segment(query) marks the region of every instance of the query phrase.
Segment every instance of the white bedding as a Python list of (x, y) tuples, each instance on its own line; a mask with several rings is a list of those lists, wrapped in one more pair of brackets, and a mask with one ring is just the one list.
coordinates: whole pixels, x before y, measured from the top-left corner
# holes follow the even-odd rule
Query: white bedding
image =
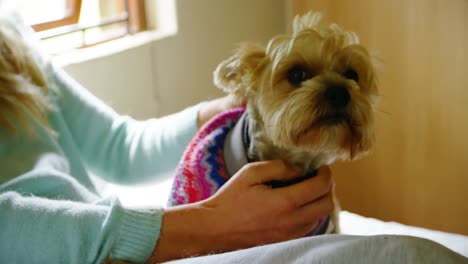
[[(376, 235), (385, 234), (406, 235), (420, 237), (432, 240), (447, 247), (456, 252), (468, 258), (468, 236), (443, 232), (405, 225), (394, 222), (385, 222), (377, 219), (364, 217), (344, 210), (340, 215), (340, 226), (342, 234), (351, 235)], [(106, 184), (103, 194), (117, 194), (121, 200), (122, 204), (129, 206), (141, 206), (158, 205), (165, 206), (166, 201), (173, 181), (169, 179), (161, 183), (139, 187), (124, 187), (108, 184)]]
[(384, 234), (405, 235), (425, 238), (436, 242), (443, 245), (456, 252), (468, 258), (468, 236), (432, 230), (418, 227), (410, 226), (394, 222), (385, 222), (377, 219), (364, 217), (356, 214), (345, 211), (340, 213), (340, 227), (343, 234), (356, 235), (375, 235)]

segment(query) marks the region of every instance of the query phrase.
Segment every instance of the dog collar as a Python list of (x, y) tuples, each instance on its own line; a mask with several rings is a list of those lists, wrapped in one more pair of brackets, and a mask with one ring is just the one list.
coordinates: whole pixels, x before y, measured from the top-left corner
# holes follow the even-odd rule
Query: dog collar
[[(230, 178), (246, 164), (254, 161), (249, 158), (247, 154), (250, 146), (249, 126), (248, 111), (246, 110), (241, 116), (235, 125), (233, 129), (230, 130), (226, 136), (223, 147), (224, 151), (224, 159), (227, 173)], [(266, 184), (274, 188), (283, 187), (291, 185), (313, 177), (317, 175), (317, 169), (307, 173), (304, 175), (295, 179), (287, 181), (273, 181)], [(238, 143), (242, 142), (242, 144)]]
[(231, 177), (245, 165), (251, 161), (248, 157), (247, 153), (250, 143), (250, 138), (248, 134), (248, 114), (246, 110), (237, 122), (233, 129), (230, 130), (226, 136), (223, 147), (224, 151), (224, 158), (226, 170), (229, 177)]

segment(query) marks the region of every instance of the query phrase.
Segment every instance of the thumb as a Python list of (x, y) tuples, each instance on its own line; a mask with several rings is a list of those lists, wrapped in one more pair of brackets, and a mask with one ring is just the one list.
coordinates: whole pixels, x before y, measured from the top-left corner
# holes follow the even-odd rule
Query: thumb
[(281, 160), (274, 160), (272, 161), (262, 161), (258, 162), (250, 163), (243, 167), (241, 171), (242, 171), (241, 176), (244, 180), (248, 181), (251, 185), (262, 184), (273, 181), (285, 181), (293, 179), (298, 177), (302, 175), (303, 171), (299, 168), (293, 167)]

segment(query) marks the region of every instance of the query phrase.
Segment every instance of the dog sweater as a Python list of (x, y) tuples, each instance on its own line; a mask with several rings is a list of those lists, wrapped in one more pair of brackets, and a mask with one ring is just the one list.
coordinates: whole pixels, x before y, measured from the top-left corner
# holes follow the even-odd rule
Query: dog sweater
[[(197, 202), (210, 197), (239, 170), (246, 164), (252, 161), (247, 157), (246, 150), (249, 144), (245, 119), (247, 118), (246, 113), (244, 108), (236, 108), (217, 115), (200, 129), (188, 146), (177, 169), (169, 199), (168, 206), (172, 206)], [(326, 233), (332, 229), (329, 217), (320, 220), (318, 226), (307, 235), (317, 235)], [(273, 187), (282, 187), (290, 184), (280, 182), (269, 184)], [(304, 179), (313, 176), (307, 175), (300, 178)], [(300, 181), (292, 181), (295, 183)]]
[(232, 175), (228, 175), (225, 164), (224, 153), (224, 142), (226, 137), (229, 132), (235, 125), (244, 111), (241, 107), (221, 113), (207, 123), (199, 130), (190, 143), (184, 154), (180, 163), (176, 170), (176, 173), (168, 203), (169, 206), (191, 203), (206, 199), (214, 194)]

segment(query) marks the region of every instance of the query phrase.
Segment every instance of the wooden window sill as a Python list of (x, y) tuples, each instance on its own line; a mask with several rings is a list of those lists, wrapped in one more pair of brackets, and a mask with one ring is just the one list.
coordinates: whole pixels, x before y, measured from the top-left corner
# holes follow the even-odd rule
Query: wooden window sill
[(52, 55), (52, 60), (58, 65), (63, 67), (64, 66), (75, 64), (88, 61), (115, 54), (129, 49), (136, 48), (177, 34), (175, 30), (154, 30), (152, 31), (145, 31), (112, 40), (93, 46), (77, 49), (75, 49), (58, 54)]

